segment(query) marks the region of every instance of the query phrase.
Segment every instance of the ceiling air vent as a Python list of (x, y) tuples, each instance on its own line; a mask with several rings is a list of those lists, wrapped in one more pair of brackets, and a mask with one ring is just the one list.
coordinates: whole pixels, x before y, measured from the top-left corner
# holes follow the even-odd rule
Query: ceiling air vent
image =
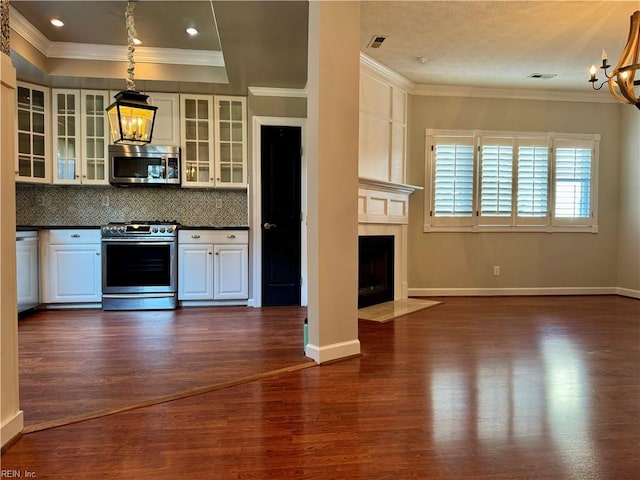
[(544, 79), (544, 80), (553, 78), (557, 76), (557, 74), (548, 74), (538, 73), (534, 73), (530, 75), (526, 78), (539, 79)]
[(367, 46), (369, 48), (380, 48), (383, 42), (386, 40), (387, 36), (383, 35), (374, 35), (371, 40)]

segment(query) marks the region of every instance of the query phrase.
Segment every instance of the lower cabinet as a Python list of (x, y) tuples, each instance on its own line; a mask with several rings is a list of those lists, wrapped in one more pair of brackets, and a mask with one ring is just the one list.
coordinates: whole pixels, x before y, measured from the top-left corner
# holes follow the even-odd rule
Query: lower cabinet
[(244, 303), (248, 298), (248, 232), (231, 230), (180, 230), (178, 237), (178, 299), (185, 302), (194, 301), (202, 302), (229, 301), (236, 303)]
[(101, 302), (102, 288), (101, 251), (100, 230), (84, 229), (58, 229), (44, 231), (41, 239), (43, 266), (43, 303), (92, 303)]
[(17, 302), (18, 312), (22, 312), (38, 305), (40, 301), (39, 288), (39, 266), (38, 243), (38, 232), (34, 231), (30, 232), (18, 232), (16, 236), (16, 258)]

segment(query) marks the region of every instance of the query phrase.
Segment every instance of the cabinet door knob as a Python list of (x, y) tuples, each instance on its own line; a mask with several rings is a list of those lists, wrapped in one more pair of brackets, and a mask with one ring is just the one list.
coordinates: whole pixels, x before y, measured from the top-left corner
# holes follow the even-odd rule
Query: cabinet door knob
[(230, 234), (226, 237), (230, 239), (235, 239), (236, 237), (236, 235), (232, 234)]
[(212, 255), (212, 252), (210, 251), (208, 251), (208, 255)]
[(197, 234), (193, 234), (192, 236), (191, 234), (191, 238), (195, 239), (199, 239), (200, 237), (201, 236)]
[(96, 252), (96, 256), (100, 256), (100, 253), (98, 252)]
[(276, 224), (272, 224), (267, 222), (262, 226), (267, 230), (274, 229), (276, 228)]
[(80, 238), (80, 234), (73, 234), (72, 233), (71, 238)]

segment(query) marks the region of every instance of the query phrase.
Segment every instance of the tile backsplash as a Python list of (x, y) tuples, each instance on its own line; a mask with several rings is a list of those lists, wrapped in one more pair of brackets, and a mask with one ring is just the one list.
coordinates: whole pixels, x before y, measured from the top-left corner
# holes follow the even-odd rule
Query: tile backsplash
[(16, 184), (16, 223), (20, 226), (96, 226), (114, 222), (122, 222), (136, 220), (176, 220), (185, 226), (248, 226), (248, 200), (246, 191), (201, 189), (187, 189), (168, 187), (111, 187), (34, 185)]

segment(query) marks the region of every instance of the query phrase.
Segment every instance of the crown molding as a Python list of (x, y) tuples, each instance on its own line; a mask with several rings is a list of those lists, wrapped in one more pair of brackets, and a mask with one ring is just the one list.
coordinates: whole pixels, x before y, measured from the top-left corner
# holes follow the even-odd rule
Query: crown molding
[(360, 52), (360, 60), (361, 70), (367, 70), (389, 82), (397, 86), (410, 92), (417, 86), (408, 79), (380, 63), (362, 52)]
[(249, 86), (248, 90), (253, 96), (274, 97), (307, 98), (307, 89), (280, 88), (264, 87)]
[(459, 97), (492, 98), (549, 101), (564, 101), (594, 103), (617, 103), (613, 97), (595, 92), (585, 92), (530, 89), (518, 89), (475, 87), (419, 84), (413, 90), (409, 91), (410, 94), (420, 96), (436, 96)]
[(9, 5), (10, 15), (10, 28), (23, 38), (44, 55), (47, 56), (48, 47), (51, 42), (11, 5)]
[[(217, 51), (194, 50), (150, 47), (137, 46), (135, 50), (135, 61), (139, 63), (152, 63), (186, 65), (221, 67), (225, 66), (222, 52)], [(47, 54), (47, 58), (55, 58), (85, 60), (126, 61), (128, 46), (92, 44), (84, 44), (61, 42), (51, 42)]]
[[(10, 4), (10, 27), (19, 35), (39, 51), (47, 58), (54, 58), (84, 60), (126, 61), (128, 46), (93, 44), (84, 44), (65, 42), (53, 42), (48, 39), (17, 11)], [(140, 46), (135, 49), (136, 62), (147, 63), (220, 67), (225, 67), (222, 51), (196, 50), (148, 47)]]

